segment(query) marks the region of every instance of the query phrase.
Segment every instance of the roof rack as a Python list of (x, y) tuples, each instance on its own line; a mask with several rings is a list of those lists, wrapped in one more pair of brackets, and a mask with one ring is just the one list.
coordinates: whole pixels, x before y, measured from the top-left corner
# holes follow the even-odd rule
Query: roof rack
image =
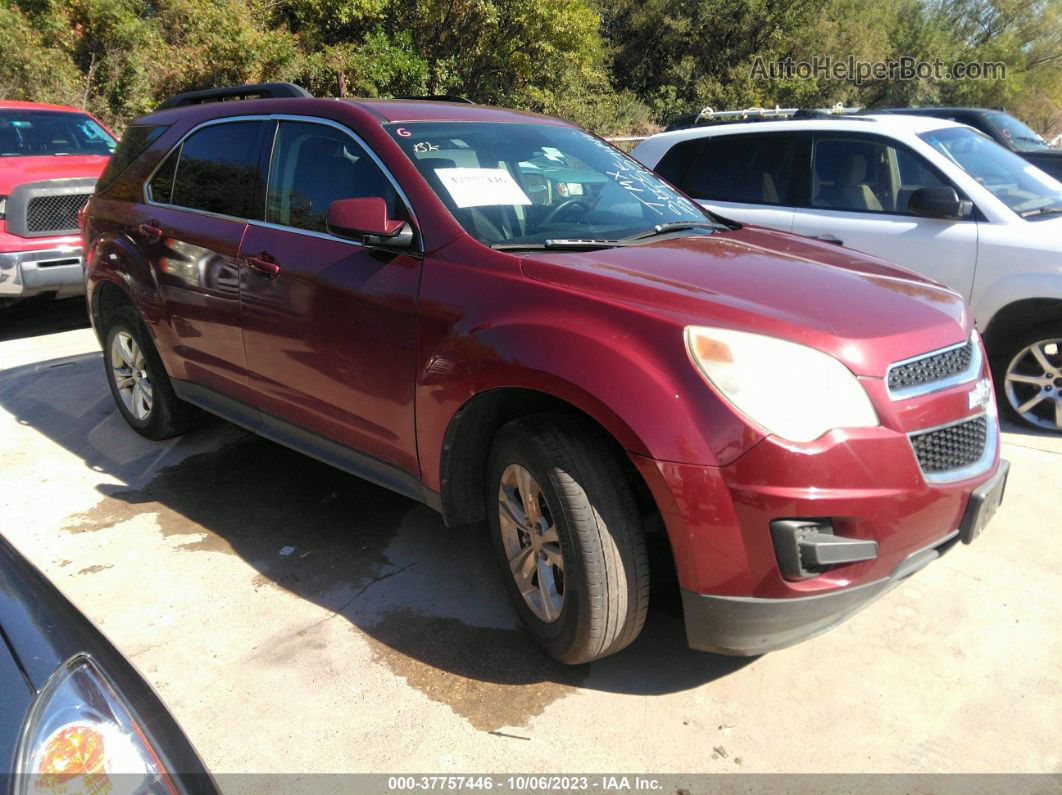
[(262, 83), (230, 86), (185, 92), (174, 95), (157, 106), (156, 110), (160, 110), (182, 106), (234, 99), (312, 97), (313, 95), (304, 88), (292, 83)]
[(700, 112), (685, 114), (677, 118), (667, 127), (667, 131), (686, 129), (691, 127), (712, 125), (730, 122), (838, 118), (847, 118), (858, 119), (857, 114), (863, 109), (856, 107), (846, 107), (839, 103), (830, 107), (822, 108), (782, 108), (777, 106), (773, 108), (753, 107), (747, 109), (718, 111), (710, 107), (703, 108)]
[(472, 100), (461, 96), (445, 94), (446, 95), (397, 96), (393, 99), (404, 100), (446, 102), (474, 104)]
[(802, 108), (767, 108), (755, 107), (742, 110), (726, 111), (716, 111), (710, 107), (706, 107), (699, 112), (695, 118), (694, 123), (699, 123), (715, 121), (758, 119), (813, 118), (825, 115), (830, 116), (835, 115), (839, 116), (857, 113), (862, 108), (856, 107), (845, 107), (840, 102), (827, 108), (814, 109)]

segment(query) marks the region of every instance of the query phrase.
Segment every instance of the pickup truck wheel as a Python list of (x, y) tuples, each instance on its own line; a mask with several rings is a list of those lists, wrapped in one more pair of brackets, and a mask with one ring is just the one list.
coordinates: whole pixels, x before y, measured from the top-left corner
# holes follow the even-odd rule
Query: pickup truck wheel
[(130, 307), (124, 307), (115, 312), (106, 330), (104, 353), (104, 360), (108, 383), (118, 409), (129, 425), (140, 434), (152, 440), (160, 440), (181, 434), (190, 428), (200, 417), (200, 410), (177, 398), (153, 342), (136, 312)]
[(565, 664), (585, 663), (615, 653), (634, 641), (644, 624), (649, 598), (649, 565), (639, 516), (625, 477), (612, 452), (582, 422), (562, 415), (542, 414), (514, 421), (501, 428), (494, 442), (488, 468), (488, 524), (508, 592), (527, 631), (546, 652)]
[(1062, 431), (1062, 324), (1051, 323), (1034, 328), (1003, 345), (995, 357), (994, 379), (997, 387), (998, 401), (1004, 415), (1019, 424), (1047, 430)]

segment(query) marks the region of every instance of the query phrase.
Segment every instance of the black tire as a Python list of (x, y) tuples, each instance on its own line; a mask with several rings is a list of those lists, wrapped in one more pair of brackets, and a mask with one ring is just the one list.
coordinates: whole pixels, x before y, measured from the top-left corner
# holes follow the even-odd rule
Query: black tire
[[(1033, 412), (1041, 422), (1030, 421), (1016, 410), (1007, 392), (1006, 375), (1016, 357), (1033, 344), (1047, 340), (1062, 341), (1062, 322), (1052, 322), (1033, 327), (1011, 338), (993, 345), (990, 358), (999, 409), (1003, 417), (1021, 426), (1047, 430), (1062, 431), (1052, 420), (1054, 401), (1062, 392), (1062, 352), (1048, 358), (1055, 380), (1049, 384), (1046, 379), (1040, 388), (1044, 398)], [(1035, 377), (1046, 371), (1031, 357), (1027, 356), (1019, 371)], [(1033, 397), (1036, 393), (1036, 385), (1014, 385), (1015, 398), (1019, 401)], [(1051, 387), (1050, 391), (1044, 390), (1047, 386)]]
[[(119, 411), (130, 427), (148, 439), (161, 440), (180, 435), (195, 426), (202, 418), (201, 411), (177, 397), (151, 337), (135, 309), (127, 306), (118, 309), (113, 313), (105, 330), (104, 345), (104, 366), (109, 387)], [(150, 384), (152, 396), (150, 409), (145, 417), (138, 417), (127, 406), (120, 393), (112, 363), (112, 349), (116, 337), (122, 333), (127, 334), (136, 344), (143, 355), (144, 370)]]
[[(496, 435), (488, 464), (487, 503), (488, 525), (506, 588), (528, 633), (547, 653), (563, 663), (576, 664), (589, 662), (618, 652), (636, 639), (644, 624), (649, 600), (650, 582), (647, 552), (638, 510), (617, 458), (596, 432), (578, 419), (559, 414), (541, 414), (509, 422)], [(563, 602), (558, 615), (550, 622), (537, 615), (522, 594), (511, 568), (503, 534), (499, 497), (504, 475), (512, 465), (524, 468), (537, 483), (544, 506), (545, 521), (556, 527), (562, 559)]]

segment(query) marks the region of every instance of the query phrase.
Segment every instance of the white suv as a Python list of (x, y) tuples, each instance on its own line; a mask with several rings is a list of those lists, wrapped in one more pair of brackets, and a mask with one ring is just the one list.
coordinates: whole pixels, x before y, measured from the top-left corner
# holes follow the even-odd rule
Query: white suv
[(1062, 184), (968, 126), (933, 118), (896, 115), (867, 115), (703, 126), (654, 135), (636, 146), (634, 156), (716, 213), (743, 222), (789, 231), (857, 249), (907, 267), (950, 286), (968, 300), (990, 353), (1002, 410), (1012, 419), (1039, 428), (1062, 430)]

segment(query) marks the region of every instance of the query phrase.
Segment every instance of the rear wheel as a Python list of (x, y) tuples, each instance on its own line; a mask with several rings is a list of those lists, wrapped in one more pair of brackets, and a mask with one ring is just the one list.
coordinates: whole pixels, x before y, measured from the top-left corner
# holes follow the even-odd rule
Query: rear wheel
[(192, 427), (201, 416), (198, 409), (177, 398), (154, 344), (135, 310), (130, 307), (123, 307), (115, 311), (106, 330), (104, 356), (108, 384), (120, 412), (129, 425), (140, 434), (150, 439), (159, 440), (178, 435)]
[(1003, 345), (996, 351), (994, 373), (999, 402), (1005, 416), (1014, 421), (1027, 426), (1048, 430), (1062, 431), (1062, 324), (1053, 323), (1034, 328)]
[(643, 626), (649, 599), (649, 568), (639, 515), (618, 461), (603, 441), (581, 421), (562, 415), (543, 414), (514, 421), (503, 427), (494, 441), (488, 471), (488, 522), (505, 585), (527, 631), (545, 651), (566, 664), (585, 663), (620, 651), (635, 639)]

